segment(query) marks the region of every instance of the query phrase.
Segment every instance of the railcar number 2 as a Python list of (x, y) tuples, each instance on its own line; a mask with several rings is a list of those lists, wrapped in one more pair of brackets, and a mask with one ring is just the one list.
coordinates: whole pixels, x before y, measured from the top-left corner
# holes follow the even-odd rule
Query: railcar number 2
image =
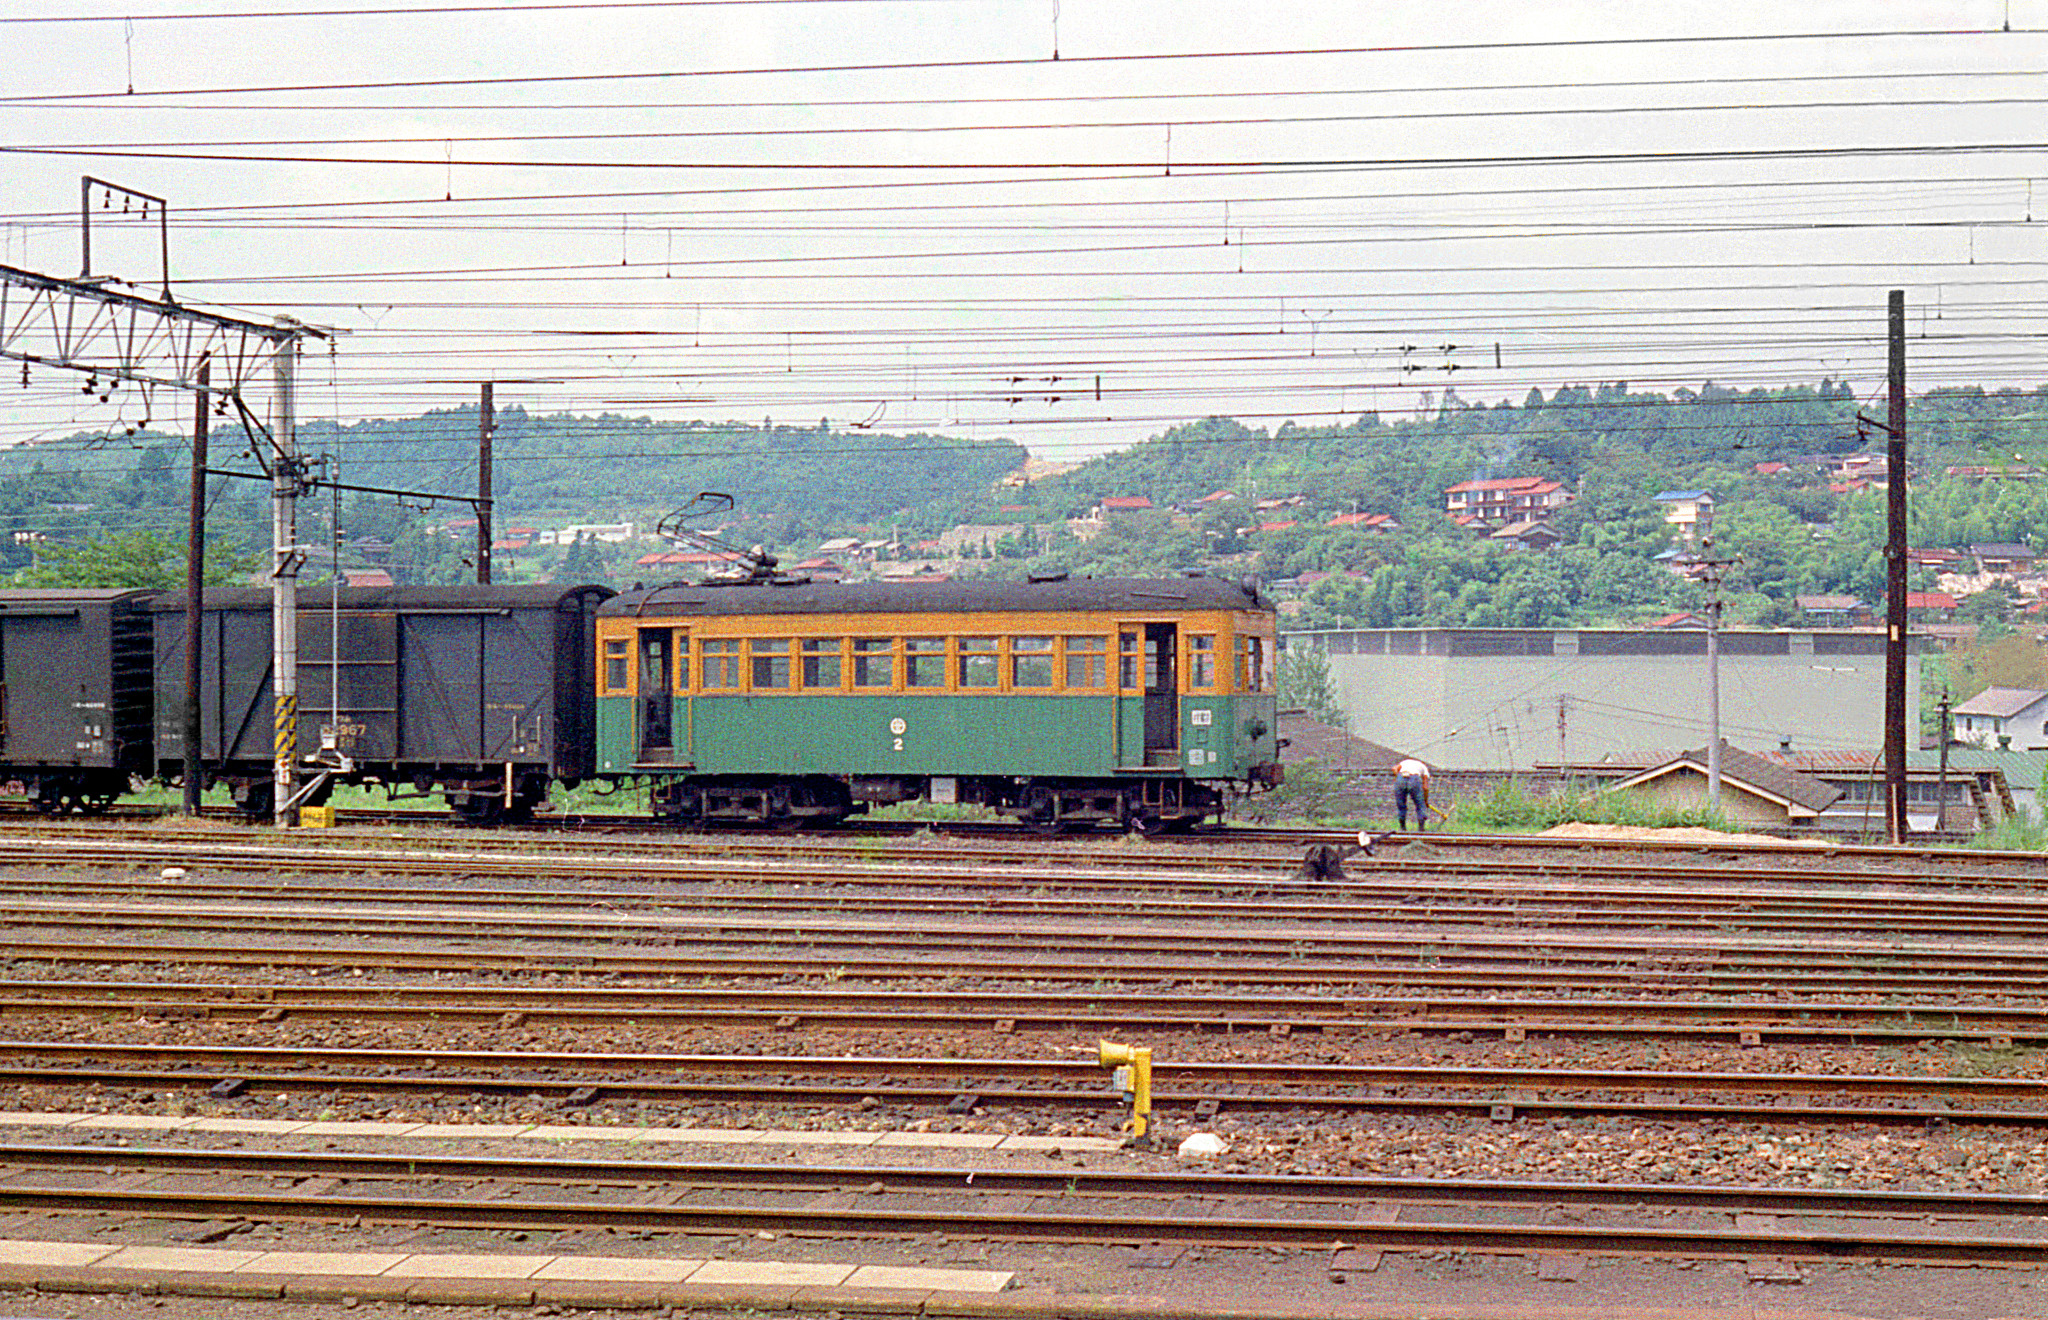
[(902, 717), (892, 718), (889, 727), (890, 732), (893, 736), (893, 750), (899, 752), (904, 750), (903, 736), (907, 729), (907, 723)]

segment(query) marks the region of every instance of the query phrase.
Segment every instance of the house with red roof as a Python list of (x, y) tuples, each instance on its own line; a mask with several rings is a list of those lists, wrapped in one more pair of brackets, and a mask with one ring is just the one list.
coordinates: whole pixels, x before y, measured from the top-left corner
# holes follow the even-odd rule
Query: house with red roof
[(1544, 522), (1575, 497), (1558, 481), (1539, 477), (1510, 477), (1462, 482), (1444, 490), (1446, 514), (1455, 522), (1466, 524), (1461, 514), (1493, 524), (1503, 525), (1526, 521)]
[(1334, 516), (1325, 525), (1334, 528), (1354, 528), (1358, 530), (1388, 533), (1402, 530), (1402, 526), (1393, 515), (1384, 513), (1364, 513), (1354, 512)]

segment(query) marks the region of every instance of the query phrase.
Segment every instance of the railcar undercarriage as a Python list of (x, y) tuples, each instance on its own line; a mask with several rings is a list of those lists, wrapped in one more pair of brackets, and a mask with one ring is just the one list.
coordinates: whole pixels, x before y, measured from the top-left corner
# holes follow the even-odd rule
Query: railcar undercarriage
[(868, 808), (912, 801), (983, 806), (1016, 818), (1035, 832), (1050, 834), (1091, 830), (1107, 825), (1148, 834), (1183, 832), (1222, 812), (1225, 794), (1217, 787), (1201, 781), (1164, 777), (1103, 779), (896, 775), (839, 777), (823, 775), (794, 777), (735, 775), (652, 779), (652, 809), (657, 816), (681, 825), (752, 824), (784, 828), (833, 825)]

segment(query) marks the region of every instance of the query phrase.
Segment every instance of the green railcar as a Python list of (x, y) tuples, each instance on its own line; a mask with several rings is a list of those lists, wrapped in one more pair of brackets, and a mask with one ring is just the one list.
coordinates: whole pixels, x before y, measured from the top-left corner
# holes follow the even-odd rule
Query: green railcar
[(872, 806), (916, 799), (985, 804), (1048, 830), (1112, 823), (1149, 831), (1187, 828), (1220, 811), (1229, 795), (1276, 785), (1280, 775), (1271, 682), (1275, 614), (1254, 585), (1207, 577), (1172, 579), (1063, 579), (1028, 582), (691, 584), (628, 592), (602, 606), (597, 624), (597, 776), (651, 785), (657, 811), (682, 821), (745, 820), (785, 824), (835, 820)]

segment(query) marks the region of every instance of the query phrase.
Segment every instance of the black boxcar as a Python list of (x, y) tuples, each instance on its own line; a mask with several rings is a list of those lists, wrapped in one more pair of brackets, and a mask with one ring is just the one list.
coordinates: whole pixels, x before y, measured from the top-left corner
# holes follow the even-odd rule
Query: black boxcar
[[(461, 815), (480, 820), (524, 816), (545, 799), (551, 780), (574, 783), (590, 774), (594, 743), (594, 616), (611, 589), (593, 586), (471, 586), (342, 588), (335, 611), (330, 591), (310, 587), (299, 594), (298, 755), (305, 774), (333, 767), (331, 782), (373, 783), (425, 793), (438, 787)], [(271, 594), (266, 590), (207, 591), (201, 633), (201, 753), (210, 783), (228, 783), (246, 813), (266, 816), (272, 808), (272, 675)], [(154, 601), (157, 772), (167, 778), (182, 774), (185, 630), (183, 597), (168, 593)]]
[(19, 785), (43, 811), (100, 811), (130, 788), (130, 777), (150, 775), (150, 604), (154, 591), (121, 589), (0, 590), (0, 778)]

